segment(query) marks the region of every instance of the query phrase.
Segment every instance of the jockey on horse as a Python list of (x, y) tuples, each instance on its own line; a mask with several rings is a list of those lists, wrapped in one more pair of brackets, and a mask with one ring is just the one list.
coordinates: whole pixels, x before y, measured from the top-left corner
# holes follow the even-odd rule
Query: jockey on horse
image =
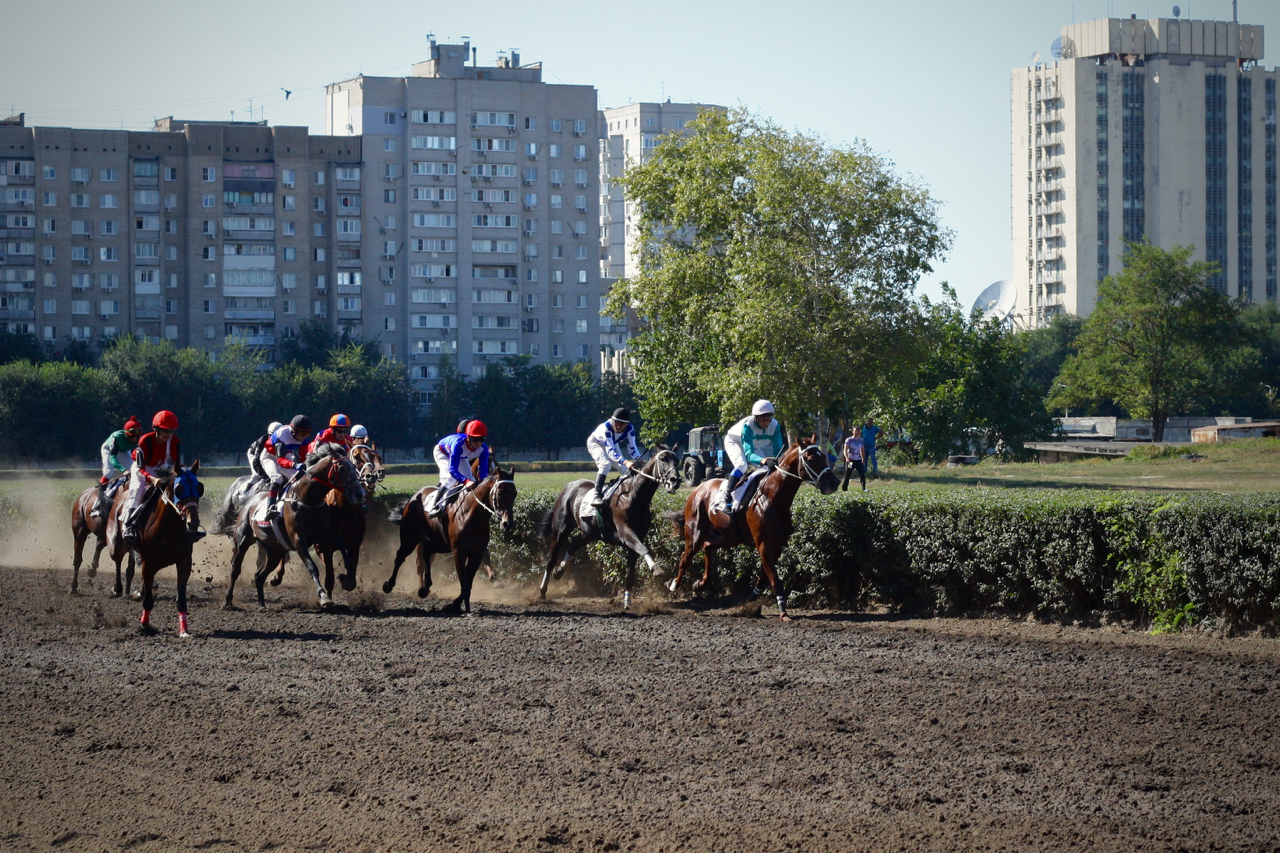
[(317, 434), (309, 444), (307, 450), (309, 454), (314, 448), (326, 443), (337, 444), (349, 451), (353, 443), (351, 432), (351, 420), (344, 414), (336, 414), (331, 417), (328, 427)]
[[(587, 448), (597, 467), (597, 474), (594, 483), (593, 505), (598, 507), (606, 504), (603, 490), (606, 479), (611, 469), (616, 467), (623, 476), (633, 468), (635, 462), (642, 454), (637, 445), (635, 429), (630, 423), (630, 414), (627, 408), (617, 408), (608, 420), (601, 424), (587, 437)], [(625, 444), (630, 459), (624, 458), (619, 445)]]
[(301, 472), (305, 458), (304, 447), (311, 434), (311, 422), (306, 415), (299, 414), (292, 419), (290, 423), (277, 429), (268, 440), (259, 456), (259, 461), (271, 484), (268, 494), (269, 508), (263, 523), (267, 525), (279, 517), (278, 498), (289, 482)]
[(356, 424), (351, 428), (350, 439), (350, 443), (353, 447), (359, 445), (373, 447), (367, 428), (360, 424)]
[(753, 466), (770, 466), (781, 453), (784, 445), (781, 427), (774, 416), (774, 408), (770, 400), (760, 399), (753, 404), (752, 413), (732, 426), (724, 435), (724, 450), (734, 466), (725, 479), (717, 503), (727, 514), (735, 511), (732, 494), (741, 477)]
[[(489, 476), (489, 449), (484, 439), (487, 435), (487, 427), (480, 420), (471, 420), (466, 426), (464, 431), (445, 437), (434, 447), (434, 458), (437, 465), (440, 479), (439, 486), (431, 497), (430, 506), (425, 508), (429, 517), (439, 516), (465, 486), (472, 488)], [(478, 469), (473, 476), (470, 464), (471, 459), (479, 459)]]
[(121, 520), (122, 536), (125, 543), (133, 547), (137, 541), (137, 522), (150, 486), (164, 475), (181, 469), (180, 444), (175, 432), (179, 425), (175, 414), (167, 410), (162, 410), (153, 417), (154, 431), (141, 437), (133, 454), (126, 516)]
[(272, 422), (268, 427), (266, 432), (252, 443), (248, 448), (246, 453), (251, 473), (265, 482), (270, 480), (263, 468), (259, 458), (263, 450), (273, 434), (283, 425), (279, 422)]
[(94, 518), (104, 518), (110, 505), (110, 500), (120, 480), (128, 474), (131, 464), (132, 453), (142, 434), (142, 426), (135, 416), (130, 416), (121, 429), (112, 433), (101, 446), (101, 454), (103, 465), (103, 471), (98, 487), (98, 497), (90, 516)]

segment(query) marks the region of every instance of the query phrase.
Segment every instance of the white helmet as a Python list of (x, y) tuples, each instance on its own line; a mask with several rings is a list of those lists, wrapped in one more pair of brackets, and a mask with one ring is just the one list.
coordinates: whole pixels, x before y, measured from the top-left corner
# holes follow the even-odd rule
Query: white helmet
[(354, 438), (368, 438), (368, 431), (362, 424), (357, 424), (352, 427), (350, 435)]
[(267, 432), (272, 435), (281, 428), (282, 424), (279, 422), (272, 422), (269, 426)]
[(775, 412), (773, 405), (769, 400), (765, 399), (755, 401), (750, 412), (754, 416), (765, 414), (774, 414)]

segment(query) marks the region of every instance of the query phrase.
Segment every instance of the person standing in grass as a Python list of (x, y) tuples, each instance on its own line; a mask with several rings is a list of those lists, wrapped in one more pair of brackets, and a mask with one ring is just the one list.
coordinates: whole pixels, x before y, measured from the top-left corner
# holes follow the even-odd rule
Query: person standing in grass
[(857, 470), (862, 490), (866, 492), (866, 446), (859, 427), (854, 427), (851, 434), (843, 443), (843, 452), (845, 463), (845, 472), (841, 488), (843, 492), (847, 490), (848, 483), (853, 472)]
[(874, 419), (869, 417), (861, 431), (865, 450), (865, 466), (872, 476), (878, 478), (878, 470), (876, 450), (876, 439), (881, 429), (874, 424)]

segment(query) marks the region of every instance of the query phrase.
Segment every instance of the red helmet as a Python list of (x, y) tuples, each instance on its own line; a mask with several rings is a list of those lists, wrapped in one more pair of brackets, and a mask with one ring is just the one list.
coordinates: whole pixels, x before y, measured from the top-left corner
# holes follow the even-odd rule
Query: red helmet
[(334, 414), (329, 421), (329, 427), (349, 428), (352, 425), (350, 419), (344, 414)]
[(142, 424), (136, 418), (136, 416), (130, 416), (123, 426), (124, 431), (129, 434), (134, 435), (142, 432)]
[(166, 410), (162, 410), (155, 415), (152, 422), (154, 427), (167, 430), (176, 430), (178, 427), (178, 418), (170, 411)]
[(465, 433), (467, 437), (483, 438), (487, 436), (487, 428), (484, 423), (479, 420), (472, 420), (467, 425)]

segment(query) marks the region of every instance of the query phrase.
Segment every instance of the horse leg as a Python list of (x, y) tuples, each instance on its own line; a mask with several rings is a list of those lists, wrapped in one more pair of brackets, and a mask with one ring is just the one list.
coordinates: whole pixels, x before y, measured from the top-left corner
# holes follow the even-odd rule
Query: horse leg
[(96, 577), (97, 571), (99, 566), (100, 556), (106, 546), (106, 542), (105, 537), (98, 537), (91, 563), (86, 572), (86, 577), (91, 579)]
[(624, 577), (624, 582), (623, 605), (624, 610), (629, 610), (631, 606), (632, 587), (635, 579), (635, 572), (638, 555), (634, 550), (627, 549), (626, 554), (626, 571)]
[(400, 529), (400, 543), (395, 556), (393, 568), (390, 578), (383, 585), (383, 594), (391, 594), (394, 589), (401, 565), (411, 552), (416, 548), (420, 548), (421, 540), (421, 531), (414, 526), (410, 524), (410, 519), (406, 518), (402, 523)]
[(235, 545), (227, 592), (224, 601), (223, 610), (234, 610), (233, 596), (235, 584), (242, 571), (243, 562), (249, 548), (255, 541), (252, 531), (242, 524), (239, 529), (234, 532), (233, 539)]
[(73, 577), (71, 585), (71, 593), (75, 594), (78, 590), (78, 584), (79, 572), (82, 561), (84, 545), (88, 535), (88, 531), (87, 526), (82, 528), (73, 523), (74, 548), (73, 563)]
[(258, 565), (254, 575), (255, 586), (258, 598), (259, 609), (265, 609), (265, 583), (267, 578), (276, 568), (278, 564), (282, 564), (287, 552), (276, 554), (264, 548), (260, 548)]
[(453, 554), (456, 569), (460, 585), (460, 594), (447, 609), (452, 611), (470, 613), (470, 599), (474, 578), (478, 570), (482, 555), (463, 555), (455, 550)]
[(626, 550), (634, 554), (637, 559), (642, 557), (652, 571), (655, 578), (663, 578), (667, 574), (658, 564), (651, 552), (640, 537), (629, 527), (623, 524), (617, 524), (616, 528), (618, 540)]
[(431, 564), (435, 554), (426, 550), (424, 544), (417, 545), (417, 569), (420, 582), (418, 593), (418, 598), (426, 598), (429, 594), (432, 585)]
[(279, 565), (274, 574), (270, 580), (270, 584), (274, 587), (278, 587), (282, 582), (287, 564), (287, 551), (279, 560)]
[(191, 571), (191, 558), (188, 556), (179, 560), (176, 566), (177, 572), (177, 603), (179, 626), (179, 636), (187, 639), (190, 635), (188, 631), (188, 614), (186, 596), (186, 589)]
[(332, 597), (335, 578), (334, 569), (334, 551), (320, 551), (320, 553), (324, 568), (324, 580), (323, 587), (329, 596)]
[(544, 568), (544, 576), (540, 588), (540, 600), (545, 600), (548, 587), (554, 571), (557, 579), (563, 574), (563, 565), (561, 561), (565, 559), (565, 553), (567, 538), (563, 531), (553, 530), (551, 534), (551, 543), (547, 561)]
[(138, 601), (142, 595), (141, 591), (136, 595), (131, 593), (132, 583), (135, 571), (135, 551), (131, 548), (128, 552), (128, 557), (125, 571), (124, 594), (127, 597), (133, 597)]
[(703, 592), (709, 589), (713, 579), (717, 576), (716, 567), (716, 558), (717, 546), (708, 545), (703, 549), (704, 557), (704, 576), (693, 584), (693, 588), (694, 592)]
[(297, 551), (316, 587), (320, 606), (325, 607), (331, 606), (332, 601), (328, 592), (321, 581), (320, 569), (311, 554), (311, 543), (304, 542), (303, 538), (298, 536)]
[(781, 585), (776, 569), (776, 561), (780, 556), (781, 548), (773, 548), (763, 542), (759, 548), (761, 563), (764, 573), (774, 593), (778, 606), (780, 620), (784, 622), (792, 621), (786, 610), (786, 595)]
[(122, 579), (122, 564), (125, 554), (116, 555), (114, 551), (111, 556), (115, 566), (115, 582), (113, 590), (113, 596), (118, 598), (122, 596), (124, 591)]
[[(142, 607), (142, 613), (140, 619), (140, 627), (144, 630), (150, 630), (150, 612), (154, 608), (153, 589), (153, 583), (156, 570), (150, 562), (143, 560), (141, 567), (140, 596)], [(128, 576), (132, 577), (132, 559)]]

